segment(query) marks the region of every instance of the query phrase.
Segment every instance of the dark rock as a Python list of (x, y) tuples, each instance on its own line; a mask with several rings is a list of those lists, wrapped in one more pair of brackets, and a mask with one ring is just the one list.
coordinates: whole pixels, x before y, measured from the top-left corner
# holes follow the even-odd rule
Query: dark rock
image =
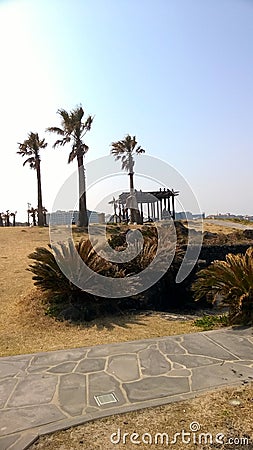
[(253, 239), (253, 229), (247, 229), (243, 231), (244, 238), (245, 237), (248, 239)]
[(211, 232), (205, 231), (203, 235), (204, 239), (212, 239), (217, 238), (218, 234), (217, 233), (213, 233)]

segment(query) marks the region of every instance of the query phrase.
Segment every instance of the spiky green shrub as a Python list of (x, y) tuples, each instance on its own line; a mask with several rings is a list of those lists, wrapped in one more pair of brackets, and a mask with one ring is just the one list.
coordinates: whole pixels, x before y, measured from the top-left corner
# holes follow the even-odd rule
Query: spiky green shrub
[[(56, 261), (56, 260), (49, 244), (49, 249), (40, 247), (36, 248), (35, 252), (31, 253), (27, 258), (34, 260), (35, 262), (29, 265), (28, 271), (34, 273), (33, 279), (35, 285), (39, 286), (44, 291), (50, 291), (56, 294), (64, 294), (65, 292), (78, 293), (82, 292), (80, 289), (70, 282), (62, 272)], [(64, 265), (68, 267), (68, 272), (71, 273), (70, 270), (73, 267), (75, 277), (78, 278), (78, 271), (81, 271), (81, 260), (79, 266), (76, 262), (75, 256), (76, 250), (84, 262), (92, 271), (102, 275), (110, 273), (114, 275), (117, 270), (116, 266), (111, 264), (99, 256), (91, 244), (89, 240), (82, 240), (77, 244), (75, 246), (71, 240), (67, 243), (58, 243), (57, 247), (54, 247), (54, 251), (58, 260)]]
[(120, 251), (124, 250), (127, 246), (126, 239), (126, 233), (128, 232), (122, 232), (118, 233), (117, 231), (117, 233), (110, 235), (112, 236), (108, 239), (108, 243), (113, 249), (117, 249)]
[[(108, 244), (114, 249), (118, 250), (119, 251), (123, 251), (127, 246), (127, 241), (126, 239), (127, 233), (131, 231), (133, 232), (135, 231), (127, 227), (121, 228), (118, 226), (113, 230), (113, 234), (110, 229), (110, 236), (108, 240)], [(148, 242), (149, 239), (154, 240), (154, 238), (157, 242), (157, 236), (158, 238), (156, 227), (151, 227), (143, 226), (138, 230), (140, 230), (144, 240), (144, 242)]]
[[(49, 305), (48, 312), (54, 315), (58, 315), (69, 306), (76, 308), (75, 315), (77, 320), (87, 320), (97, 316), (101, 308), (101, 303), (103, 303), (104, 299), (82, 290), (70, 281), (63, 273), (57, 263), (51, 248), (51, 246), (48, 248), (39, 247), (27, 257), (34, 261), (29, 266), (27, 270), (33, 273), (34, 284), (47, 294), (46, 301)], [(98, 274), (115, 277), (120, 277), (124, 276), (124, 272), (119, 269), (117, 265), (106, 261), (97, 254), (89, 240), (82, 240), (75, 246), (71, 240), (67, 243), (59, 243), (54, 249), (57, 258), (62, 264), (66, 266), (70, 275), (72, 269), (75, 279), (82, 275), (82, 261), (94, 272)], [(81, 260), (76, 259), (76, 250), (81, 258)], [(91, 279), (86, 282), (92, 283)]]
[[(37, 248), (29, 257), (33, 262), (27, 269), (32, 272), (35, 285), (44, 291), (46, 301), (49, 306), (48, 313), (66, 318), (74, 315), (77, 320), (86, 320), (104, 314), (118, 312), (119, 310), (147, 308), (148, 307), (159, 310), (167, 310), (171, 307), (183, 308), (187, 299), (187, 291), (189, 283), (176, 284), (175, 279), (183, 258), (183, 252), (177, 246), (173, 262), (159, 281), (144, 292), (135, 296), (126, 291), (126, 297), (120, 299), (114, 298), (98, 297), (89, 293), (89, 289), (83, 291), (69, 280), (83, 277), (82, 259), (92, 272), (87, 281), (87, 288), (95, 284), (93, 278), (95, 273), (109, 277), (121, 277), (135, 275), (146, 269), (157, 256), (158, 243), (156, 230), (149, 230), (144, 237), (144, 243), (138, 255), (127, 262), (114, 264), (100, 257), (96, 251), (98, 245), (83, 239), (75, 245), (71, 242), (58, 244), (54, 249), (57, 260), (61, 262), (61, 267), (66, 269), (63, 273), (57, 263), (51, 248)], [(159, 274), (164, 261), (168, 260), (170, 252), (174, 253), (175, 244), (173, 235), (168, 239), (167, 230), (161, 227), (159, 238), (159, 258), (153, 268)], [(125, 250), (127, 243), (122, 246), (115, 246), (116, 252)], [(130, 250), (139, 245), (133, 241), (130, 245)], [(140, 283), (136, 276), (132, 283)], [(69, 276), (63, 274), (68, 272)]]
[[(139, 273), (148, 267), (154, 258), (156, 254), (157, 248), (157, 243), (152, 239), (146, 239), (143, 244), (141, 250), (136, 257), (128, 261), (123, 263), (119, 263), (119, 265), (126, 275), (138, 274)], [(116, 247), (116, 250), (120, 251), (125, 249), (123, 245), (122, 247)]]
[[(178, 237), (173, 232), (173, 228), (171, 234), (167, 227), (160, 226), (159, 231), (159, 259), (160, 263), (156, 263), (153, 270), (161, 271), (160, 265), (167, 261), (171, 254), (174, 254), (174, 257), (166, 272), (155, 284), (142, 293), (132, 297), (138, 301), (129, 302), (133, 308), (137, 309), (141, 305), (141, 307), (150, 308), (157, 310), (181, 309), (187, 307), (189, 303), (193, 304), (192, 295), (190, 291), (190, 283), (188, 279), (178, 285), (175, 280), (184, 256), (184, 252), (180, 245), (175, 244)], [(134, 258), (129, 261), (118, 265), (124, 270), (127, 276), (140, 273), (148, 267), (157, 256), (158, 244), (158, 233), (156, 227), (143, 226), (140, 230), (144, 241), (143, 246), (139, 254)], [(125, 250), (126, 246), (126, 234), (128, 230), (119, 234), (108, 243), (116, 250), (121, 251)], [(121, 241), (116, 240), (120, 237)], [(118, 241), (121, 245), (117, 246)]]
[(228, 306), (229, 310), (229, 322), (232, 324), (245, 324), (243, 325), (253, 324), (253, 247), (249, 247), (244, 255), (240, 254), (235, 255), (228, 254), (225, 261), (215, 261), (208, 267), (200, 271), (197, 275), (197, 280), (193, 283), (192, 288), (196, 300), (202, 299), (203, 297), (208, 298), (214, 303), (219, 293), (222, 297), (221, 301), (224, 306)]

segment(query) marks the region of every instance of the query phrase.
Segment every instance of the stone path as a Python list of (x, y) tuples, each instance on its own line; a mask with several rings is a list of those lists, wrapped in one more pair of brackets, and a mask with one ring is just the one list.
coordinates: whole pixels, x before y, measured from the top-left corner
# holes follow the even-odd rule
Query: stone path
[(40, 435), (82, 423), (95, 418), (145, 407), (154, 406), (192, 397), (201, 392), (223, 386), (253, 381), (253, 328), (231, 329), (114, 344), (93, 347), (0, 358), (0, 450), (25, 450)]

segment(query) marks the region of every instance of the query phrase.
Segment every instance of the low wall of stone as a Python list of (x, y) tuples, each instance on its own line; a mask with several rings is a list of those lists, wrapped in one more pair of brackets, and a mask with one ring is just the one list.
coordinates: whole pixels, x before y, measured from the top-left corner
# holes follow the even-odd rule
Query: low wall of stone
[(234, 245), (226, 245), (202, 246), (199, 259), (204, 260), (209, 264), (215, 260), (225, 260), (226, 255), (230, 253), (234, 254), (238, 254), (240, 253), (244, 254), (246, 251), (250, 246), (250, 244), (236, 244)]
[[(202, 246), (198, 260), (205, 261), (207, 266), (208, 265), (215, 260), (225, 260), (226, 255), (230, 253), (234, 254), (238, 254), (240, 253), (244, 254), (249, 247), (253, 244), (247, 243), (249, 244), (245, 244), (223, 245), (204, 245)], [(182, 247), (184, 248), (182, 249), (186, 251), (187, 246), (186, 245)], [(194, 256), (194, 248), (192, 248), (192, 252)]]

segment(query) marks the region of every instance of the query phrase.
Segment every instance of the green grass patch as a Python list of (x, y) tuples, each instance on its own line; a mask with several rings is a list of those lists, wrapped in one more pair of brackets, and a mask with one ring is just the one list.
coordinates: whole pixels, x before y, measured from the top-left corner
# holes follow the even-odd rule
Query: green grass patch
[(194, 325), (195, 325), (204, 329), (205, 330), (210, 330), (217, 327), (217, 325), (220, 326), (227, 326), (229, 325), (228, 316), (225, 314), (217, 316), (213, 315), (205, 315), (202, 317), (194, 321)]

